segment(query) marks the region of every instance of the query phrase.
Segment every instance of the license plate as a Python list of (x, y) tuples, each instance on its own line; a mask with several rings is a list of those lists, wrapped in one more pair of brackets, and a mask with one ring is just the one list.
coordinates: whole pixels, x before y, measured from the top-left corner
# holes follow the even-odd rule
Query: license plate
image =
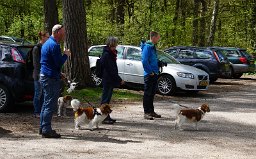
[(207, 86), (208, 85), (208, 81), (207, 81), (203, 80), (205, 81), (200, 81), (199, 84), (201, 86)]

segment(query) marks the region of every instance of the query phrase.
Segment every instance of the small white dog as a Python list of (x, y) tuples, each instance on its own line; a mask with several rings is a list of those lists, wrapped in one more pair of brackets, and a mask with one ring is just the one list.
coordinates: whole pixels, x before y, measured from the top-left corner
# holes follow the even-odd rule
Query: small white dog
[(75, 114), (75, 129), (81, 129), (81, 124), (84, 123), (89, 123), (89, 125), (88, 125), (90, 130), (93, 130), (93, 127), (96, 126), (96, 128), (99, 128), (99, 124), (107, 117), (107, 115), (111, 113), (112, 111), (109, 104), (102, 104), (99, 108), (95, 108), (91, 107), (82, 108), (81, 105), (80, 101), (77, 99), (73, 99), (71, 102), (71, 107), (72, 107)]
[(185, 107), (186, 108), (182, 108), (180, 105), (176, 104), (174, 105), (178, 108), (176, 113), (175, 128), (176, 130), (178, 127), (181, 131), (181, 125), (186, 122), (187, 123), (195, 123), (195, 127), (197, 131), (198, 129), (197, 123), (202, 120), (206, 112), (210, 112), (210, 108), (209, 108), (208, 104), (204, 104), (200, 106), (200, 107), (196, 109)]
[(68, 80), (69, 88), (67, 90), (68, 94), (69, 94), (74, 91), (78, 84), (78, 82), (76, 82)]
[(59, 97), (58, 100), (58, 109), (57, 116), (59, 116), (59, 117), (63, 115), (63, 116), (67, 116), (66, 111), (67, 107), (71, 105), (72, 96), (68, 95), (67, 95), (63, 97)]

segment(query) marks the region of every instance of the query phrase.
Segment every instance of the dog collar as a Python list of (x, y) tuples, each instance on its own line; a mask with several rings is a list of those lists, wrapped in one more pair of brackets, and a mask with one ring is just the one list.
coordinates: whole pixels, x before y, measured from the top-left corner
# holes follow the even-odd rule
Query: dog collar
[(94, 108), (94, 116), (97, 115), (103, 115), (97, 111), (97, 108)]
[(205, 112), (199, 108), (197, 109), (202, 113), (200, 114), (205, 114)]

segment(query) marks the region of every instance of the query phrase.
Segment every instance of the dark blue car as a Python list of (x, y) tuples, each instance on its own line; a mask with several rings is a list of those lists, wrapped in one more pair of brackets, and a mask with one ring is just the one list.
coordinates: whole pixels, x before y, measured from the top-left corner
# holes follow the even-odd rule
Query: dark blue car
[(196, 67), (203, 70), (209, 74), (210, 80), (211, 83), (215, 82), (219, 77), (229, 77), (231, 73), (230, 67), (230, 63), (228, 59), (225, 55), (220, 52), (216, 52), (212, 50), (205, 48), (194, 47), (186, 46), (180, 46), (176, 47), (172, 47), (165, 50), (164, 49), (165, 52), (170, 54), (171, 55), (181, 63), (184, 64)]

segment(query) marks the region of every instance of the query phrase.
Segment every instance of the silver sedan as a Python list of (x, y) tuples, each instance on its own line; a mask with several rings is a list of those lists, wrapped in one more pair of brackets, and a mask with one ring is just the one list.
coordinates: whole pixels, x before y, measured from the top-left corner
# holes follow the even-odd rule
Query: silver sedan
[[(181, 64), (169, 55), (161, 51), (158, 51), (158, 60), (163, 62), (167, 64), (167, 65), (160, 68), (160, 74), (158, 79), (157, 90), (160, 94), (167, 95), (171, 95), (175, 93), (178, 89), (192, 91), (196, 91), (194, 92), (200, 91), (207, 90), (209, 85), (209, 76), (206, 72), (191, 66)], [(139, 47), (127, 45), (118, 45), (117, 48), (118, 53), (117, 57), (117, 61), (118, 71), (121, 78), (128, 83), (143, 85), (144, 83), (144, 78), (143, 72), (144, 72), (141, 60), (141, 48)], [(101, 85), (101, 79), (96, 76), (95, 73), (96, 61), (102, 54), (104, 45), (97, 45), (95, 46), (91, 46), (88, 50), (89, 53), (90, 67), (92, 71), (92, 78), (96, 85)]]

